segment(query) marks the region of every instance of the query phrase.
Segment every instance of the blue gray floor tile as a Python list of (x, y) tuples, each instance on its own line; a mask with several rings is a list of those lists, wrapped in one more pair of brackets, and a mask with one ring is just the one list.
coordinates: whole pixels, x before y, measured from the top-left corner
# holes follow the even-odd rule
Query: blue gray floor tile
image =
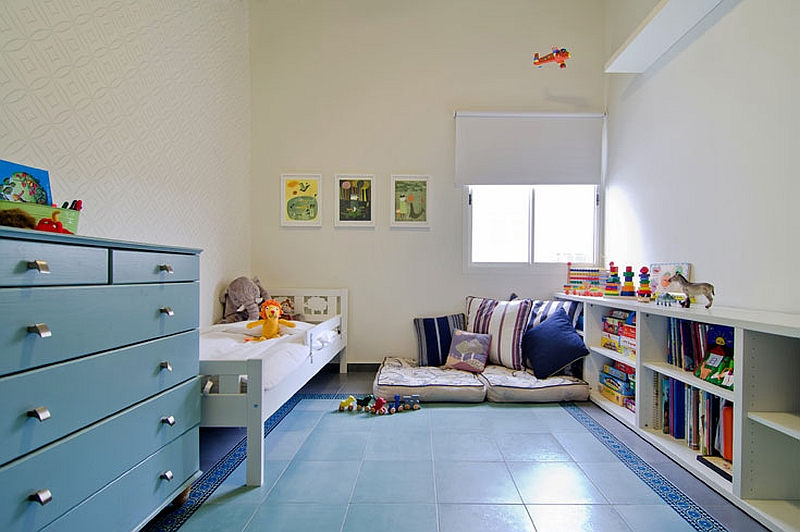
[[(358, 532), (612, 532), (689, 531), (705, 529), (678, 513), (587, 427), (588, 420), (626, 446), (634, 456), (652, 466), (679, 495), (711, 518), (713, 530), (764, 532), (764, 528), (591, 403), (580, 404), (580, 414), (558, 405), (429, 404), (418, 410), (385, 417), (338, 411), (338, 398), (302, 399), (268, 435), (265, 446), (265, 484), (259, 488), (245, 486), (244, 463), (235, 468), (180, 527), (180, 532), (204, 531), (235, 532), (275, 531)], [(371, 392), (372, 374), (322, 373), (301, 390), (305, 394), (365, 394)], [(206, 464), (220, 460), (238, 433), (208, 431), (201, 434), (201, 453)]]

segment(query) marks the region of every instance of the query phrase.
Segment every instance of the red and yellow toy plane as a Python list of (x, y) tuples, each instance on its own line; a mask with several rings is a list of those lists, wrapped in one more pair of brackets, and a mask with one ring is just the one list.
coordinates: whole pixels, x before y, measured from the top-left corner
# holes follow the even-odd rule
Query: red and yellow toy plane
[(533, 59), (533, 65), (537, 66), (541, 68), (543, 64), (550, 63), (558, 63), (560, 68), (566, 68), (566, 64), (565, 61), (571, 57), (566, 48), (557, 49), (557, 47), (552, 47), (552, 53), (546, 55), (540, 58), (539, 54), (535, 52)]

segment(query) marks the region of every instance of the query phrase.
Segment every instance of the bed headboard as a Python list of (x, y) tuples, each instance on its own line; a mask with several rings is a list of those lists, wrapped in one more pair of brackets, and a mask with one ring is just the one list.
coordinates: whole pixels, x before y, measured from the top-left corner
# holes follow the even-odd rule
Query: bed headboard
[(328, 289), (288, 288), (269, 288), (270, 298), (282, 303), (287, 299), (291, 300), (296, 313), (304, 315), (304, 321), (318, 323), (325, 321), (338, 315), (342, 315), (342, 329), (346, 331), (348, 288)]

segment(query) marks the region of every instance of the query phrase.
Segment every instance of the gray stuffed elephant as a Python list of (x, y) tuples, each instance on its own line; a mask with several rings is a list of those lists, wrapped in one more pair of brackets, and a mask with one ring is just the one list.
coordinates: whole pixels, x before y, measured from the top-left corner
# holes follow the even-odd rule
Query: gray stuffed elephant
[(231, 282), (226, 290), (220, 295), (220, 303), (224, 305), (223, 318), (217, 323), (230, 323), (242, 321), (252, 321), (258, 319), (259, 305), (266, 299), (270, 299), (268, 292), (262, 287), (259, 280), (255, 277), (251, 279), (247, 277), (243, 276), (235, 279)]

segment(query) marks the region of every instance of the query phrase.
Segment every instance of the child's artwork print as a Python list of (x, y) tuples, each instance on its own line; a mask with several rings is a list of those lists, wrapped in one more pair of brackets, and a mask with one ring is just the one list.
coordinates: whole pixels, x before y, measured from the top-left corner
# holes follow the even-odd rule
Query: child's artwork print
[(22, 165), (8, 161), (0, 160), (0, 199), (8, 201), (25, 202), (52, 205), (52, 199), (48, 171)]
[(284, 174), (281, 179), (282, 193), (282, 205), (281, 226), (321, 226), (320, 207), (321, 203), (320, 192), (321, 174), (307, 175)]
[(429, 182), (427, 176), (400, 175), (393, 175), (391, 189), (391, 221), (390, 225), (398, 227), (429, 227)]
[(676, 282), (670, 283), (669, 280), (672, 276), (678, 273), (682, 274), (686, 279), (690, 279), (690, 263), (657, 263), (650, 266), (650, 285), (655, 295), (667, 293), (682, 293), (682, 287)]
[(336, 191), (336, 209), (335, 226), (374, 226), (374, 217), (372, 211), (373, 175), (336, 175), (335, 183)]

